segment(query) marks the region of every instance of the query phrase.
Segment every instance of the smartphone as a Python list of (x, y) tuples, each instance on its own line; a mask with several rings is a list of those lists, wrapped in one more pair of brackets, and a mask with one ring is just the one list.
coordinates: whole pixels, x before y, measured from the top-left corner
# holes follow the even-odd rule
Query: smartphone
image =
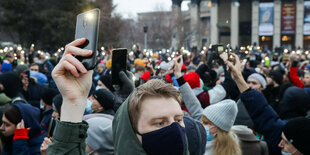
[(79, 46), (79, 48), (88, 49), (88, 50), (92, 50), (92, 55), (88, 57), (76, 56), (76, 57), (84, 66), (87, 70), (91, 70), (95, 68), (96, 64), (97, 48), (97, 47), (99, 28), (100, 10), (97, 8), (77, 15), (76, 28), (75, 35), (75, 39), (84, 38), (88, 39), (86, 40), (84, 44)]
[(221, 55), (224, 51), (224, 46), (220, 44), (216, 44), (218, 45), (212, 45), (212, 50), (214, 51), (219, 55)]
[(123, 48), (119, 48), (121, 49), (114, 49), (112, 52), (112, 85), (121, 85), (121, 82), (119, 76), (119, 72), (123, 71), (126, 72), (127, 66), (127, 61), (128, 53), (127, 49)]

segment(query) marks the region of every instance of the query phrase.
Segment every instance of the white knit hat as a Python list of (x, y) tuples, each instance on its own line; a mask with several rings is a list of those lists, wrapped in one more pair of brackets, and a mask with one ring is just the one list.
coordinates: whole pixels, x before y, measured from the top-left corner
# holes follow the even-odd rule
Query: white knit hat
[(250, 75), (247, 80), (252, 78), (258, 80), (260, 84), (261, 84), (264, 89), (266, 88), (267, 83), (265, 78), (261, 75), (257, 73), (254, 73)]
[(209, 120), (216, 126), (221, 129), (228, 132), (234, 123), (236, 118), (237, 113), (238, 111), (237, 106), (235, 101), (228, 99), (215, 104), (213, 104), (207, 107), (203, 110), (203, 115)]

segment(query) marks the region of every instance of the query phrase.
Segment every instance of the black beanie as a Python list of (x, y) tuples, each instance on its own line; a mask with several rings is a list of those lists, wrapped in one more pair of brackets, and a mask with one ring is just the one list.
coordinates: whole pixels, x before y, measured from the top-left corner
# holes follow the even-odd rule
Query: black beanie
[(61, 108), (63, 99), (62, 98), (61, 94), (56, 95), (53, 99), (53, 105), (56, 109), (59, 114), (61, 113)]
[(4, 87), (4, 92), (8, 97), (13, 98), (17, 96), (17, 95), (20, 91), (21, 82), (19, 78), (16, 73), (12, 72), (6, 72), (8, 73), (4, 73), (0, 75), (0, 82)]
[(280, 71), (273, 70), (271, 71), (270, 71), (269, 75), (272, 79), (273, 80), (278, 84), (281, 85), (282, 83), (283, 77), (283, 73), (282, 75)]
[(104, 88), (103, 89), (99, 89), (94, 92), (93, 95), (93, 96), (99, 103), (104, 109), (112, 109), (114, 107), (115, 101), (115, 97), (113, 93), (112, 93), (108, 90)]
[(114, 92), (115, 91), (112, 85), (110, 76), (106, 75), (102, 75), (99, 80), (112, 92)]
[(310, 105), (309, 102), (310, 98), (307, 93), (304, 89), (293, 86), (294, 87), (289, 87), (285, 92), (283, 98), (280, 100), (278, 113), (281, 119), (286, 119), (286, 120), (297, 117), (302, 117), (306, 116), (309, 109), (310, 109)]
[(309, 119), (301, 117), (290, 120), (285, 126), (284, 125), (283, 132), (288, 141), (294, 145), (298, 150), (299, 151), (305, 155), (309, 155), (310, 153), (310, 119)]
[(52, 105), (53, 101), (53, 99), (58, 93), (55, 89), (49, 88), (47, 88), (42, 95), (42, 100), (43, 100), (45, 104), (50, 105)]

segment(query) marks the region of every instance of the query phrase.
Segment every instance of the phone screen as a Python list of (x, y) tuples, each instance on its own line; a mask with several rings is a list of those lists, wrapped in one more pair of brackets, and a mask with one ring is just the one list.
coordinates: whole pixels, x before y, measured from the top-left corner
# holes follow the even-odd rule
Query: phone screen
[(112, 52), (112, 84), (115, 85), (121, 85), (121, 82), (119, 76), (119, 72), (123, 71), (126, 72), (127, 62), (127, 49), (114, 49)]

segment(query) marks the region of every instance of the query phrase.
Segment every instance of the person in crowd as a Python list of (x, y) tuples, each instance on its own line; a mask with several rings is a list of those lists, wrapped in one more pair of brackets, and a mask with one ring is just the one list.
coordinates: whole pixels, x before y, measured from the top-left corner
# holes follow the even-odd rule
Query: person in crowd
[(43, 94), (42, 97), (40, 104), (41, 104), (40, 107), (44, 110), (42, 114), (41, 125), (42, 130), (44, 130), (46, 134), (49, 134), (49, 136), (52, 136), (54, 125), (53, 121), (50, 119), (52, 119), (52, 115), (54, 111), (52, 106), (53, 102), (53, 98), (59, 93), (57, 91), (51, 88), (47, 88)]
[(115, 89), (113, 88), (111, 79), (109, 75), (101, 75), (97, 83), (96, 91), (97, 90), (103, 88), (107, 89), (113, 93), (115, 92)]
[[(83, 119), (88, 123), (89, 127), (87, 131), (86, 146), (86, 153), (89, 154), (99, 154), (110, 155), (114, 155), (114, 150), (112, 132), (112, 123), (113, 119), (112, 119), (108, 116), (104, 114), (98, 114), (94, 116), (87, 119)], [(94, 114), (89, 114), (92, 115)]]
[(98, 63), (97, 67), (96, 65), (96, 71), (95, 71), (93, 76), (94, 82), (97, 82), (102, 75), (104, 74), (105, 68), (105, 64), (101, 63)]
[(10, 54), (7, 54), (4, 58), (3, 63), (1, 65), (1, 69), (0, 71), (3, 73), (8, 72), (10, 72), (14, 69), (13, 68), (12, 64), (14, 59), (13, 58)]
[(40, 66), (40, 65), (36, 63), (32, 63), (31, 65), (30, 63), (30, 71), (35, 72), (39, 72)]
[(293, 86), (286, 89), (286, 90), (281, 100), (277, 109), (275, 109), (278, 113), (281, 119), (287, 120), (290, 119), (297, 117), (305, 117), (310, 109), (310, 103), (309, 105), (310, 98), (306, 91), (304, 89)]
[(169, 84), (164, 84), (164, 82), (160, 80), (154, 79), (136, 88), (129, 98), (122, 104), (114, 118), (113, 125), (113, 136), (114, 140), (115, 154), (187, 154), (188, 150), (185, 133), (182, 111), (180, 107), (181, 97), (177, 89)]
[[(269, 150), (269, 154), (277, 155), (281, 155), (281, 148), (284, 153), (297, 154), (309, 154), (309, 147), (304, 147), (309, 145), (309, 140), (310, 136), (309, 132), (305, 132), (310, 129), (309, 123), (309, 119), (305, 118), (295, 118), (289, 121), (288, 122), (280, 119), (277, 114), (267, 102), (265, 98), (262, 93), (256, 90), (250, 89), (246, 82), (244, 80), (240, 71), (240, 62), (238, 56), (234, 54), (236, 59), (234, 64), (226, 60), (226, 62), (231, 72), (232, 76), (236, 83), (241, 93), (240, 97), (244, 105), (252, 119), (255, 125), (254, 126), (255, 131), (263, 134)], [(287, 130), (290, 130), (290, 134), (286, 134)], [(296, 128), (296, 126), (304, 126), (302, 127)], [(294, 126), (290, 125), (294, 123)], [(304, 136), (298, 136), (299, 134)], [(289, 138), (285, 137), (289, 135)]]
[(290, 59), (290, 66), (291, 64), (289, 75), (290, 81), (296, 86), (300, 88), (306, 88), (310, 87), (310, 72), (305, 73), (301, 81), (298, 75), (298, 70), (297, 66), (299, 61), (296, 57), (296, 55), (292, 55)]
[(28, 71), (26, 71), (22, 73), (21, 74), (20, 76), (23, 87), (22, 85), (22, 93), (25, 99), (32, 105), (38, 108), (40, 108), (40, 100), (44, 91), (44, 87), (35, 82), (35, 80), (30, 76), (30, 72)]
[(5, 95), (13, 100), (17, 98), (23, 98), (24, 96), (22, 94), (20, 87), (20, 80), (16, 73), (12, 72), (10, 72), (6, 73), (0, 74), (0, 91), (4, 93)]
[(52, 117), (54, 120), (58, 119), (59, 121), (61, 112), (62, 100), (63, 102), (61, 94), (59, 94), (57, 95), (53, 98), (53, 102), (52, 104), (53, 110)]
[(254, 73), (250, 75), (247, 79), (248, 86), (252, 89), (255, 89), (261, 92), (266, 88), (267, 84), (267, 82), (265, 78), (262, 74), (256, 73)]
[(108, 90), (104, 88), (102, 88), (97, 90), (88, 98), (92, 103), (91, 108), (93, 111), (93, 113), (100, 113), (112, 115), (114, 116), (115, 112), (113, 108), (114, 108), (115, 102), (116, 100), (114, 95)]
[(1, 135), (2, 147), (2, 154), (5, 155), (14, 154), (18, 155), (19, 154), (36, 154), (40, 155), (40, 146), (43, 141), (44, 135), (41, 131), (40, 122), (40, 113), (39, 109), (32, 106), (28, 104), (22, 103), (17, 103), (13, 105), (10, 105), (3, 110), (2, 123), (0, 128), (2, 136)]
[(246, 126), (242, 125), (233, 125), (231, 129), (238, 137), (240, 145), (242, 152), (243, 155), (267, 155), (269, 154), (267, 145), (264, 141), (257, 139), (252, 130)]

